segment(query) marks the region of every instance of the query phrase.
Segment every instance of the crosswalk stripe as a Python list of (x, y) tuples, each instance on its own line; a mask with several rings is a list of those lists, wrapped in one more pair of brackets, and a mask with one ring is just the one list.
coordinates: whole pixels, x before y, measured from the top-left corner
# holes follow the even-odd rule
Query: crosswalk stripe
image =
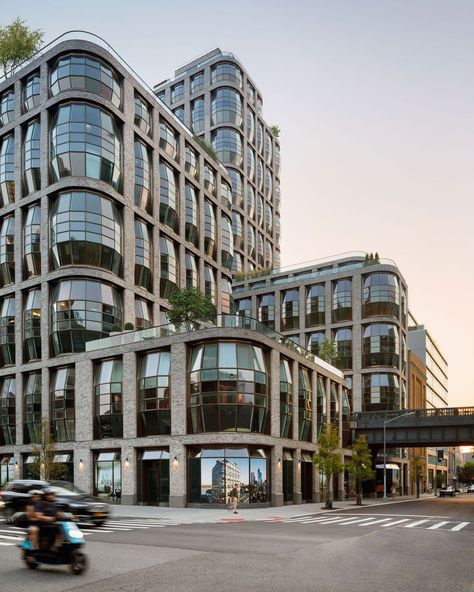
[(434, 529), (438, 529), (445, 525), (449, 523), (449, 521), (442, 521), (434, 525), (427, 528), (427, 530)]
[(381, 519), (370, 521), (372, 522), (367, 522), (362, 524), (358, 524), (359, 528), (361, 526), (369, 526), (371, 525), (389, 521), (390, 520), (392, 519), (388, 518), (384, 518), (386, 519)]
[(430, 521), (429, 519), (425, 519), (417, 521), (416, 521), (413, 523), (406, 525), (402, 526), (405, 528), (413, 528), (420, 525)]
[(331, 521), (339, 519), (334, 517), (329, 518), (326, 516), (324, 517), (320, 517), (301, 521), (301, 523), (306, 524), (314, 523), (318, 522), (331, 520)]
[(15, 543), (5, 542), (0, 541), (0, 546), (11, 546), (15, 545)]
[(346, 520), (350, 520), (354, 518), (348, 518), (338, 517), (336, 518), (332, 518), (324, 520), (319, 521), (318, 524), (332, 524), (341, 522)]
[(23, 537), (17, 537), (4, 535), (0, 535), (0, 539), (19, 541), (22, 541), (23, 539)]
[(371, 518), (367, 518), (352, 520), (343, 524), (338, 524), (342, 526), (363, 522), (370, 520), (373, 520), (373, 517), (369, 517)]
[(450, 531), (459, 531), (469, 524), (471, 523), (467, 522), (461, 522), (461, 523), (450, 529)]
[(383, 524), (382, 527), (384, 527), (395, 526), (395, 525), (409, 521), (409, 519), (407, 518), (403, 519), (401, 519), (394, 522), (392, 522), (388, 524)]

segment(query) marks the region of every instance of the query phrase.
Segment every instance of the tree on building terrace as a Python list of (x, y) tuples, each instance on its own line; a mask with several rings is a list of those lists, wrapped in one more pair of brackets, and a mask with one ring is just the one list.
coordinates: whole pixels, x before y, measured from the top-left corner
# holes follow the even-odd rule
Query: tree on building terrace
[(30, 29), (26, 24), (24, 20), (18, 18), (10, 24), (0, 28), (0, 65), (6, 78), (12, 75), (18, 66), (33, 56), (40, 48), (42, 44), (43, 32), (38, 29)]
[(203, 319), (208, 319), (216, 315), (216, 309), (209, 296), (205, 295), (195, 288), (191, 287), (182, 289), (177, 291), (171, 296), (169, 300), (171, 307), (168, 313), (168, 319), (171, 324), (175, 324)]

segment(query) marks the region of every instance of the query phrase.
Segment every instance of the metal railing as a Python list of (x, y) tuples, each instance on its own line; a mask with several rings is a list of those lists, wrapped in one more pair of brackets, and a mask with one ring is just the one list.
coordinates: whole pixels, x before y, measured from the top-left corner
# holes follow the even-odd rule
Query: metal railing
[(468, 416), (474, 416), (474, 407), (452, 407), (448, 408), (406, 410), (401, 410), (374, 412), (357, 412), (352, 414), (351, 418), (353, 421), (362, 420), (372, 420), (381, 422), (387, 419), (394, 418), (400, 416), (400, 419), (407, 417), (408, 415), (399, 416), (402, 413), (407, 414), (411, 412), (413, 413), (409, 416), (413, 418), (422, 417), (445, 417)]

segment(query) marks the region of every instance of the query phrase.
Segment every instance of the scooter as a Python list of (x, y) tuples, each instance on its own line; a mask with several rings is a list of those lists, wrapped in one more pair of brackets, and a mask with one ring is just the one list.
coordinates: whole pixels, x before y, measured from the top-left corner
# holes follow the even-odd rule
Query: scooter
[(82, 574), (87, 568), (87, 557), (81, 550), (84, 544), (84, 535), (75, 523), (66, 518), (64, 521), (58, 521), (57, 525), (62, 534), (63, 541), (61, 547), (56, 550), (52, 550), (48, 544), (45, 548), (41, 546), (42, 541), (40, 541), (40, 550), (34, 550), (28, 533), (25, 539), (19, 546), (23, 552), (22, 557), (29, 569), (35, 569), (41, 565), (69, 565), (73, 574), (78, 575)]

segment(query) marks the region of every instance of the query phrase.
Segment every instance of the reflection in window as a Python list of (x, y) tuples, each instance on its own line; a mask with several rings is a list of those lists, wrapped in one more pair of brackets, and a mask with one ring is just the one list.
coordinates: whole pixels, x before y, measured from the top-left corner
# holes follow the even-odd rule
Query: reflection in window
[(234, 254), (232, 270), (233, 273), (241, 273), (243, 269), (242, 255), (238, 253), (234, 252)]
[(258, 321), (265, 324), (272, 329), (276, 328), (275, 327), (275, 296), (271, 294), (262, 295), (257, 297), (257, 315)]
[(1, 287), (15, 282), (15, 267), (14, 254), (15, 232), (15, 219), (13, 215), (4, 217), (1, 224), (0, 233), (0, 283)]
[(261, 269), (264, 265), (264, 241), (262, 235), (259, 233), (257, 233), (257, 264)]
[(311, 382), (308, 369), (301, 366), (299, 367), (298, 398), (298, 408), (299, 436), (299, 440), (304, 441), (311, 441), (312, 435), (311, 431), (312, 417), (312, 397)]
[(363, 376), (363, 398), (364, 406), (363, 411), (388, 411), (400, 409), (400, 385), (398, 376), (394, 374), (368, 374)]
[(41, 128), (40, 123), (38, 120), (30, 122), (26, 130), (23, 149), (24, 169), (24, 177), (26, 190), (27, 194), (37, 191), (41, 188), (40, 166), (40, 142)]
[(287, 438), (292, 438), (293, 397), (293, 381), (289, 361), (283, 358), (280, 361), (280, 437)]
[(271, 166), (272, 162), (272, 140), (271, 136), (268, 131), (265, 134), (265, 148), (266, 164)]
[(264, 129), (262, 124), (259, 120), (257, 126), (257, 149), (260, 154), (263, 152), (263, 146), (264, 140), (263, 142), (264, 136)]
[(195, 256), (186, 251), (185, 257), (186, 277), (186, 287), (199, 289), (200, 282), (199, 281), (199, 272)]
[(152, 190), (151, 167), (149, 154), (147, 148), (143, 142), (136, 140), (134, 144), (135, 158), (135, 175), (134, 198), (134, 204), (150, 214), (152, 207), (151, 190)]
[(184, 95), (184, 82), (181, 82), (171, 87), (171, 101), (172, 103), (177, 102), (183, 99)]
[(264, 175), (264, 168), (263, 161), (259, 158), (257, 158), (256, 180), (257, 187), (259, 191), (263, 191)]
[(282, 293), (281, 312), (281, 330), (284, 331), (291, 329), (295, 329), (299, 328), (299, 291), (294, 289), (293, 290), (289, 290)]
[(363, 335), (363, 367), (378, 366), (393, 366), (398, 368), (400, 359), (400, 344), (398, 328), (394, 325), (385, 323), (375, 323), (365, 327)]
[(231, 128), (221, 128), (216, 130), (212, 134), (212, 146), (216, 153), (219, 160), (226, 164), (232, 164), (238, 166), (242, 166), (243, 152), (242, 138), (239, 132)]
[(166, 435), (171, 433), (170, 387), (170, 352), (164, 351), (159, 352), (152, 352), (145, 355), (141, 361), (138, 384), (139, 395), (140, 425), (140, 435), (144, 436), (155, 435)]
[(41, 383), (42, 385), (41, 371), (26, 374), (24, 378), (24, 425), (25, 423), (24, 438), (25, 444), (38, 444), (41, 440), (42, 415), (41, 410)]
[(230, 220), (226, 216), (222, 215), (221, 218), (221, 262), (222, 266), (230, 271), (232, 270), (233, 250), (233, 245), (232, 226)]
[(56, 442), (69, 441), (75, 441), (75, 371), (74, 367), (62, 367), (52, 371), (51, 386), (51, 417)]
[(327, 422), (327, 402), (325, 385), (324, 381), (326, 380), (322, 376), (318, 374), (317, 379), (317, 431), (318, 439), (320, 435), (324, 426)]
[(178, 153), (178, 143), (176, 135), (172, 128), (162, 121), (160, 124), (160, 135), (159, 144), (161, 149), (169, 156), (174, 159), (177, 159)]
[(273, 265), (273, 250), (272, 245), (269, 241), (265, 241), (265, 267), (268, 269), (272, 269)]
[(256, 237), (254, 228), (251, 224), (247, 224), (247, 247), (246, 251), (249, 258), (255, 258)]
[(41, 211), (40, 205), (36, 204), (29, 207), (26, 214), (23, 232), (24, 266), (24, 274), (25, 278), (41, 275)]
[(319, 332), (315, 332), (308, 335), (307, 348), (314, 354), (318, 356), (320, 351), (320, 347), (322, 343), (326, 340), (324, 330)]
[(196, 98), (191, 104), (191, 123), (192, 131), (196, 134), (200, 134), (204, 132), (205, 126), (205, 104), (203, 98)]
[(37, 288), (27, 292), (23, 318), (24, 320), (24, 351), (25, 361), (41, 359), (41, 290)]
[(3, 207), (10, 203), (14, 203), (15, 197), (14, 170), (14, 153), (15, 149), (14, 144), (14, 136), (12, 134), (3, 138), (0, 149), (0, 190), (1, 200), (0, 207)]
[(0, 126), (5, 126), (14, 120), (15, 110), (15, 95), (13, 89), (11, 89), (3, 94), (0, 99)]
[[(203, 180), (204, 186), (209, 193), (215, 196), (216, 188), (216, 175), (214, 170), (205, 162), (204, 165), (204, 171)], [(223, 180), (221, 183), (221, 192), (222, 190), (222, 185), (228, 186)], [(230, 192), (230, 187), (229, 190)]]
[(254, 180), (255, 170), (255, 156), (253, 151), (249, 146), (247, 149), (247, 177), (252, 181)]
[(233, 309), (233, 300), (231, 282), (227, 278), (223, 277), (221, 279), (221, 299), (220, 297), (221, 305), (221, 312), (224, 314), (228, 314), (232, 313)]
[(325, 289), (323, 284), (308, 287), (306, 298), (306, 326), (311, 326), (325, 323)]
[(333, 282), (332, 314), (332, 321), (335, 322), (347, 320), (352, 320), (352, 282), (348, 279), (344, 279)]
[(254, 142), (255, 134), (255, 116), (251, 109), (247, 109), (247, 135), (249, 142), (253, 143)]
[(94, 57), (81, 54), (79, 55), (69, 55), (59, 58), (52, 70), (51, 75), (51, 94), (54, 96), (62, 92), (69, 90), (85, 90), (96, 94), (111, 102), (114, 106), (119, 107), (121, 102), (121, 90), (117, 75), (108, 65)]
[(247, 184), (246, 193), (247, 213), (249, 217), (249, 218), (253, 220), (255, 215), (255, 208), (256, 204), (255, 193), (253, 187), (249, 184)]
[(121, 438), (123, 434), (122, 393), (122, 359), (113, 359), (104, 361), (98, 363), (95, 376), (95, 438), (101, 439), (118, 437)]
[(9, 296), (2, 299), (0, 311), (0, 352), (1, 356), (0, 360), (2, 366), (15, 364), (15, 356), (16, 352), (15, 341), (15, 296)]
[(241, 70), (233, 63), (224, 62), (214, 65), (211, 71), (211, 84), (214, 84), (218, 82), (231, 82), (242, 88), (243, 84), (243, 78)]
[(234, 305), (234, 312), (236, 316), (252, 318), (252, 303), (251, 298), (244, 298), (242, 299), (235, 300)]
[(242, 109), (242, 99), (240, 93), (234, 89), (230, 88), (220, 88), (212, 93), (211, 108), (211, 125), (233, 124), (239, 127), (242, 125), (243, 118)]
[(53, 120), (51, 131), (51, 163), (53, 182), (58, 181), (62, 178), (71, 176), (98, 179), (112, 185), (113, 189), (120, 190), (121, 176), (121, 145), (119, 133), (114, 118), (107, 112), (97, 107), (82, 103), (73, 103), (60, 106)]
[(389, 273), (376, 273), (365, 277), (363, 287), (363, 301), (362, 314), (364, 317), (381, 315), (386, 316), (392, 316), (398, 319), (399, 313), (400, 294), (398, 278), (394, 275)]
[(122, 219), (115, 202), (98, 194), (80, 191), (73, 191), (60, 194), (53, 203), (51, 215), (51, 245), (52, 259), (54, 268), (58, 268), (68, 265), (89, 265), (106, 269), (117, 275), (120, 274), (122, 258)]
[(241, 215), (234, 211), (232, 213), (232, 229), (234, 241), (234, 247), (241, 250), (244, 248), (243, 225), (242, 219)]
[(40, 104), (40, 77), (38, 73), (36, 73), (27, 78), (25, 83), (23, 91), (23, 102), (24, 110), (28, 111), (34, 108)]
[(275, 143), (274, 160), (274, 166), (275, 174), (278, 176), (280, 173), (281, 159), (279, 146)]
[(174, 242), (164, 236), (160, 236), (160, 296), (165, 299), (167, 299), (174, 294), (178, 287), (178, 282), (179, 274), (177, 248)]
[(213, 205), (207, 200), (205, 200), (204, 205), (204, 253), (211, 257), (215, 259), (216, 251), (216, 224), (215, 211)]
[(281, 200), (281, 193), (280, 184), (278, 180), (275, 181), (274, 198), (274, 202), (276, 210), (278, 211), (280, 210)]
[(5, 446), (16, 445), (16, 381), (14, 377), (4, 377), (0, 389), (0, 445)]
[(198, 177), (198, 164), (197, 155), (195, 151), (190, 146), (186, 145), (185, 148), (185, 170), (192, 176), (196, 178)]
[(220, 343), (210, 343), (193, 347), (189, 374), (190, 388), (189, 414), (192, 433), (209, 432), (250, 432), (265, 433), (268, 408), (268, 388), (269, 380), (262, 348), (249, 344), (241, 343), (224, 342)]
[(140, 286), (148, 290), (151, 290), (152, 282), (152, 243), (149, 232), (149, 228), (144, 221), (135, 218), (135, 285)]
[(200, 72), (196, 74), (191, 78), (191, 93), (195, 93), (198, 92), (204, 88), (204, 72)]
[(173, 114), (183, 123), (184, 123), (185, 117), (185, 111), (184, 106), (181, 106), (173, 110)]
[(214, 269), (209, 266), (210, 265), (204, 264), (204, 286), (205, 290), (204, 291), (205, 295), (209, 298), (212, 304), (216, 305), (217, 299), (217, 288)]
[(106, 337), (113, 331), (122, 331), (122, 305), (119, 291), (111, 285), (92, 280), (77, 279), (60, 281), (53, 289), (51, 300), (51, 334), (54, 356), (64, 353), (81, 352), (85, 351), (85, 342)]
[(349, 328), (342, 328), (334, 331), (334, 340), (337, 353), (337, 357), (334, 364), (337, 368), (347, 370), (352, 368), (352, 330)]
[(337, 429), (339, 425), (339, 401), (338, 390), (337, 386), (334, 382), (330, 381), (330, 421), (333, 426)]
[(195, 187), (186, 182), (185, 187), (185, 236), (186, 240), (199, 247), (199, 206)]
[(225, 181), (221, 181), (221, 196), (222, 202), (224, 206), (226, 209), (231, 210), (232, 208), (232, 192), (231, 188)]
[(231, 181), (232, 200), (234, 205), (241, 208), (243, 207), (243, 202), (244, 198), (243, 191), (243, 184), (242, 177), (239, 172), (234, 169), (226, 168)]
[(270, 170), (266, 168), (265, 171), (265, 195), (267, 199), (270, 199), (272, 195), (272, 175)]
[(143, 131), (147, 135), (151, 136), (152, 128), (152, 112), (147, 102), (137, 95), (135, 95), (135, 109), (134, 122), (137, 127)]
[(160, 222), (166, 225), (176, 232), (178, 230), (179, 220), (178, 215), (179, 193), (177, 175), (171, 167), (162, 162), (160, 165)]
[(138, 330), (146, 329), (152, 326), (152, 317), (151, 308), (150, 304), (146, 301), (139, 298), (135, 298), (135, 329)]

